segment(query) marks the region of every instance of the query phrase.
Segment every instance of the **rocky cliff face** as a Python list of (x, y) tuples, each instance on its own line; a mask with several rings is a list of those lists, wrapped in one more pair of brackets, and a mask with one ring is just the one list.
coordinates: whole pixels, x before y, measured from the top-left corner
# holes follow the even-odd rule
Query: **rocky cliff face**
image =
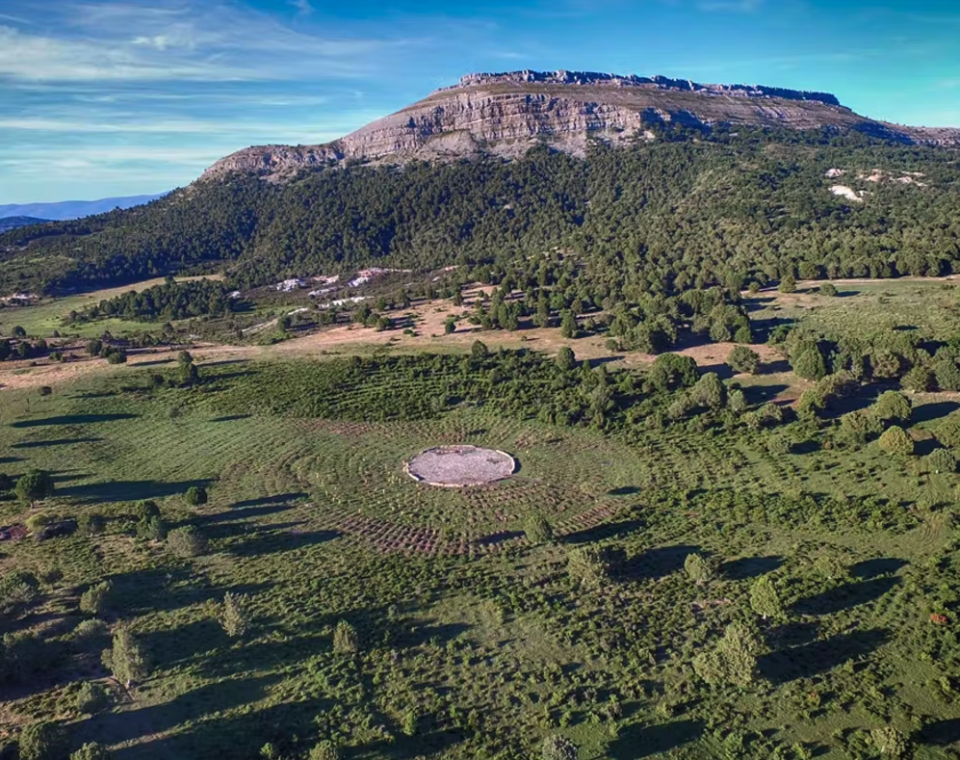
[(582, 156), (593, 139), (617, 146), (654, 138), (651, 126), (660, 123), (678, 123), (694, 126), (724, 124), (805, 129), (828, 127), (858, 130), (908, 143), (960, 145), (960, 130), (928, 130), (881, 123), (857, 115), (829, 94), (744, 85), (705, 85), (677, 79), (563, 71), (549, 72), (521, 71), (501, 74), (473, 74), (463, 77), (458, 85), (437, 91), (425, 99), (334, 142), (315, 146), (260, 146), (244, 149), (212, 165), (200, 179), (216, 179), (234, 172), (255, 173), (271, 180), (282, 180), (305, 168), (337, 165), (348, 160), (399, 163), (415, 159), (453, 159), (482, 154), (515, 158), (544, 140), (554, 148)]

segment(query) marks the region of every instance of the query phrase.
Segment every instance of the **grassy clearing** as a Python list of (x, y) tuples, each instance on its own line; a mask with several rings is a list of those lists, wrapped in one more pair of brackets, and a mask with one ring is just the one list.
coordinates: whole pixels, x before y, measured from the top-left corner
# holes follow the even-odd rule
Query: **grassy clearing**
[[(239, 757), (253, 757), (268, 740), (297, 758), (319, 737), (336, 737), (353, 758), (527, 758), (545, 734), (563, 732), (581, 745), (581, 758), (872, 757), (859, 732), (890, 724), (914, 739), (918, 758), (950, 758), (960, 709), (952, 693), (960, 673), (954, 645), (956, 475), (929, 473), (919, 458), (893, 459), (871, 444), (854, 451), (824, 449), (820, 436), (797, 424), (777, 431), (698, 429), (694, 422), (644, 432), (633, 445), (583, 428), (557, 427), (465, 405), (418, 420), (373, 422), (317, 418), (271, 401), (326, 365), (248, 364), (223, 366), (217, 379), (197, 389), (146, 391), (146, 372), (93, 379), (41, 399), (35, 392), (7, 391), (0, 398), (0, 468), (14, 476), (36, 466), (54, 472), (59, 492), (42, 510), (64, 516), (106, 515), (105, 534), (3, 544), (0, 567), (25, 569), (48, 577), (42, 598), (21, 615), (2, 617), (3, 631), (42, 631), (46, 646), (66, 648), (59, 665), (8, 696), (1, 709), (10, 728), (41, 717), (63, 720), (75, 738), (109, 743), (121, 758), (209, 758), (227, 743)], [(155, 660), (149, 678), (98, 716), (79, 716), (72, 700), (81, 681), (106, 676), (96, 661), (106, 639), (76, 648), (70, 633), (80, 621), (78, 594), (105, 576), (115, 585), (105, 621), (129, 621)], [(513, 452), (522, 467), (514, 479), (486, 488), (456, 492), (419, 486), (403, 473), (403, 460), (429, 446), (459, 441)], [(755, 626), (763, 642), (755, 685), (709, 687), (695, 676), (690, 663), (735, 620)], [(195, 523), (212, 542), (206, 555), (184, 560), (133, 533), (134, 501), (156, 498), (169, 525)], [(623, 552), (600, 589), (585, 588), (567, 572), (567, 551), (577, 546), (603, 546)], [(227, 639), (213, 617), (227, 590), (251, 595), (252, 628), (242, 641)], [(773, 577), (787, 615), (763, 622), (750, 609), (750, 586), (759, 576)], [(533, 546), (521, 535), (528, 514), (544, 513), (559, 536), (555, 543)], [(332, 651), (333, 629), (340, 619), (352, 622), (364, 643), (355, 657)], [(698, 586), (682, 570), (693, 551), (713, 559), (714, 579)], [(935, 427), (945, 402), (933, 397), (918, 404), (916, 433)], [(210, 486), (210, 503), (188, 508), (182, 494), (195, 483)], [(360, 411), (378, 386), (338, 391)], [(844, 577), (826, 578), (813, 561), (830, 555), (844, 568)], [(21, 506), (0, 501), (0, 525), (22, 520)], [(785, 436), (794, 446), (776, 454), (772, 442)], [(948, 626), (931, 625), (930, 612), (947, 614)], [(434, 393), (426, 375), (420, 393)]]

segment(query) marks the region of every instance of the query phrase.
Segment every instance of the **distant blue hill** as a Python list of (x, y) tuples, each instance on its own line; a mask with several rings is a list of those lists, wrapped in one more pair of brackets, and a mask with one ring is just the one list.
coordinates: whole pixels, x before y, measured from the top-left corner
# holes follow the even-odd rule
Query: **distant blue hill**
[(90, 201), (67, 201), (47, 203), (17, 204), (0, 205), (0, 219), (17, 216), (34, 217), (44, 220), (69, 220), (102, 213), (113, 210), (118, 207), (124, 209), (144, 204), (161, 197), (167, 193), (159, 194), (109, 198)]
[(44, 223), (49, 220), (32, 217), (22, 216), (13, 216), (0, 218), (0, 232), (31, 225)]

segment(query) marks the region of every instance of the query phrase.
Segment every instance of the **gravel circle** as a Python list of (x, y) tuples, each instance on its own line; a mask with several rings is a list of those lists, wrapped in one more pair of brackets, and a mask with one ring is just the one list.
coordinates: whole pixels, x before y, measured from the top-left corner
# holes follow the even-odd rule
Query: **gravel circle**
[(503, 451), (481, 448), (470, 445), (456, 445), (431, 448), (422, 452), (407, 463), (406, 468), (407, 473), (418, 482), (441, 487), (460, 487), (481, 485), (507, 479), (516, 470), (516, 462), (513, 457)]

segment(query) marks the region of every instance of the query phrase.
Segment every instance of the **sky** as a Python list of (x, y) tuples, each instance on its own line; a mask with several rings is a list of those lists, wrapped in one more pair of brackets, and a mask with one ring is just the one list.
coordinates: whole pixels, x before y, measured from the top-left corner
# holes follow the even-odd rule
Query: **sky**
[(363, 0), (0, 0), (0, 204), (84, 199), (160, 192), (190, 183), (214, 160), (251, 144), (314, 144), (332, 140), (417, 100), (469, 72), (562, 69), (676, 77), (705, 82), (760, 84), (831, 92), (860, 114), (897, 123), (933, 126), (960, 126), (960, 3), (943, 0), (509, 0), (394, 0), (388, 3)]

